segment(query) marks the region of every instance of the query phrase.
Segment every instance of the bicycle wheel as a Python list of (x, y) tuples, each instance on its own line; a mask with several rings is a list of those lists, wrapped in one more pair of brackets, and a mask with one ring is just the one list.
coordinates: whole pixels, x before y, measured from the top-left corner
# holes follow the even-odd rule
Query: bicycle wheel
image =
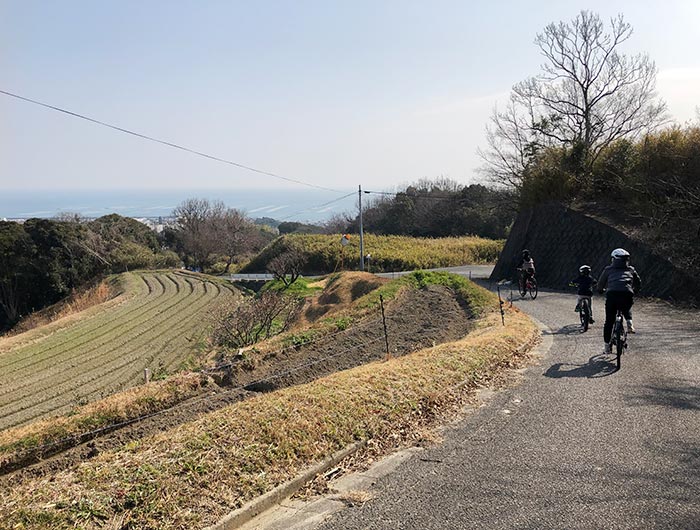
[(590, 318), (590, 311), (587, 300), (583, 300), (581, 304), (580, 311), (580, 318), (582, 330), (584, 333), (588, 330)]
[(535, 278), (531, 278), (528, 287), (528, 289), (531, 299), (536, 299), (538, 292), (537, 282), (536, 282)]
[(520, 279), (518, 283), (519, 293), (521, 297), (525, 297), (527, 293), (526, 282), (524, 278), (520, 278)]
[(618, 322), (616, 320), (614, 337), (617, 369), (619, 370), (621, 366), (621, 358), (623, 351), (624, 347), (624, 343), (623, 334), (624, 332), (622, 328), (623, 324), (621, 318)]

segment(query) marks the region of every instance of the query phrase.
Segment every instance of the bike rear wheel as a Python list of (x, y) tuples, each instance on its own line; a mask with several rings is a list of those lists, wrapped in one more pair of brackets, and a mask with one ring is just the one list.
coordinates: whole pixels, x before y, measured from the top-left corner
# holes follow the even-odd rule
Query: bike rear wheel
[(624, 334), (623, 324), (621, 319), (617, 319), (615, 324), (614, 337), (616, 360), (617, 369), (619, 370), (621, 366), (621, 357), (624, 350), (625, 343)]
[(537, 282), (536, 282), (535, 278), (531, 278), (529, 282), (528, 289), (531, 299), (536, 299), (538, 292)]
[(582, 331), (586, 332), (588, 329), (590, 321), (590, 309), (586, 300), (581, 302), (580, 312), (580, 316)]

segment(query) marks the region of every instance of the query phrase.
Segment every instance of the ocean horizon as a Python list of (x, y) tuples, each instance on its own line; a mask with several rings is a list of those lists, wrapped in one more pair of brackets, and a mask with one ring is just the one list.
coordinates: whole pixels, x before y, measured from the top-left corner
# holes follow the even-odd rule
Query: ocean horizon
[(335, 214), (356, 211), (356, 194), (337, 200), (353, 191), (349, 190), (342, 193), (313, 189), (151, 189), (95, 190), (82, 189), (70, 190), (46, 190), (5, 190), (0, 195), (0, 219), (52, 218), (65, 213), (75, 213), (92, 218), (115, 213), (128, 217), (141, 218), (168, 217), (179, 204), (190, 198), (203, 198), (222, 201), (229, 207), (244, 211), (251, 218), (270, 217), (274, 219), (316, 223), (325, 221)]

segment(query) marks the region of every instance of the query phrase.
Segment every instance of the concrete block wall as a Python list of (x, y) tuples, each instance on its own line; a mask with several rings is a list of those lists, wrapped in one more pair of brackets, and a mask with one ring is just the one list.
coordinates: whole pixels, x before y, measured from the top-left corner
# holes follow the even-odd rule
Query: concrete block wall
[(631, 264), (639, 271), (643, 284), (640, 295), (692, 303), (700, 302), (700, 281), (673, 266), (666, 258), (655, 254), (644, 244), (630, 238), (615, 228), (557, 203), (549, 203), (521, 211), (516, 220), (504, 248), (491, 276), (492, 281), (515, 278), (515, 268), (523, 248), (528, 248), (535, 260), (538, 284), (543, 287), (566, 290), (570, 280), (577, 276), (579, 266), (583, 264), (591, 265), (594, 277), (599, 277), (604, 267), (610, 263), (610, 254), (613, 249), (623, 247), (632, 254)]

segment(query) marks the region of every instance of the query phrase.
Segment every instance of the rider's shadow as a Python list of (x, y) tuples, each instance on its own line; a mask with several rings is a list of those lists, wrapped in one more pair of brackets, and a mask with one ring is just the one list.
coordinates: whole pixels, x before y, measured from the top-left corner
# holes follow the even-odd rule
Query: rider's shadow
[(571, 335), (583, 333), (579, 324), (571, 324), (562, 327), (555, 331), (544, 331), (543, 334), (548, 335)]
[(560, 363), (556, 363), (549, 367), (543, 375), (553, 378), (565, 378), (569, 377), (582, 378), (597, 378), (611, 375), (617, 371), (616, 364), (606, 359), (602, 354), (598, 354), (590, 358), (587, 364)]

